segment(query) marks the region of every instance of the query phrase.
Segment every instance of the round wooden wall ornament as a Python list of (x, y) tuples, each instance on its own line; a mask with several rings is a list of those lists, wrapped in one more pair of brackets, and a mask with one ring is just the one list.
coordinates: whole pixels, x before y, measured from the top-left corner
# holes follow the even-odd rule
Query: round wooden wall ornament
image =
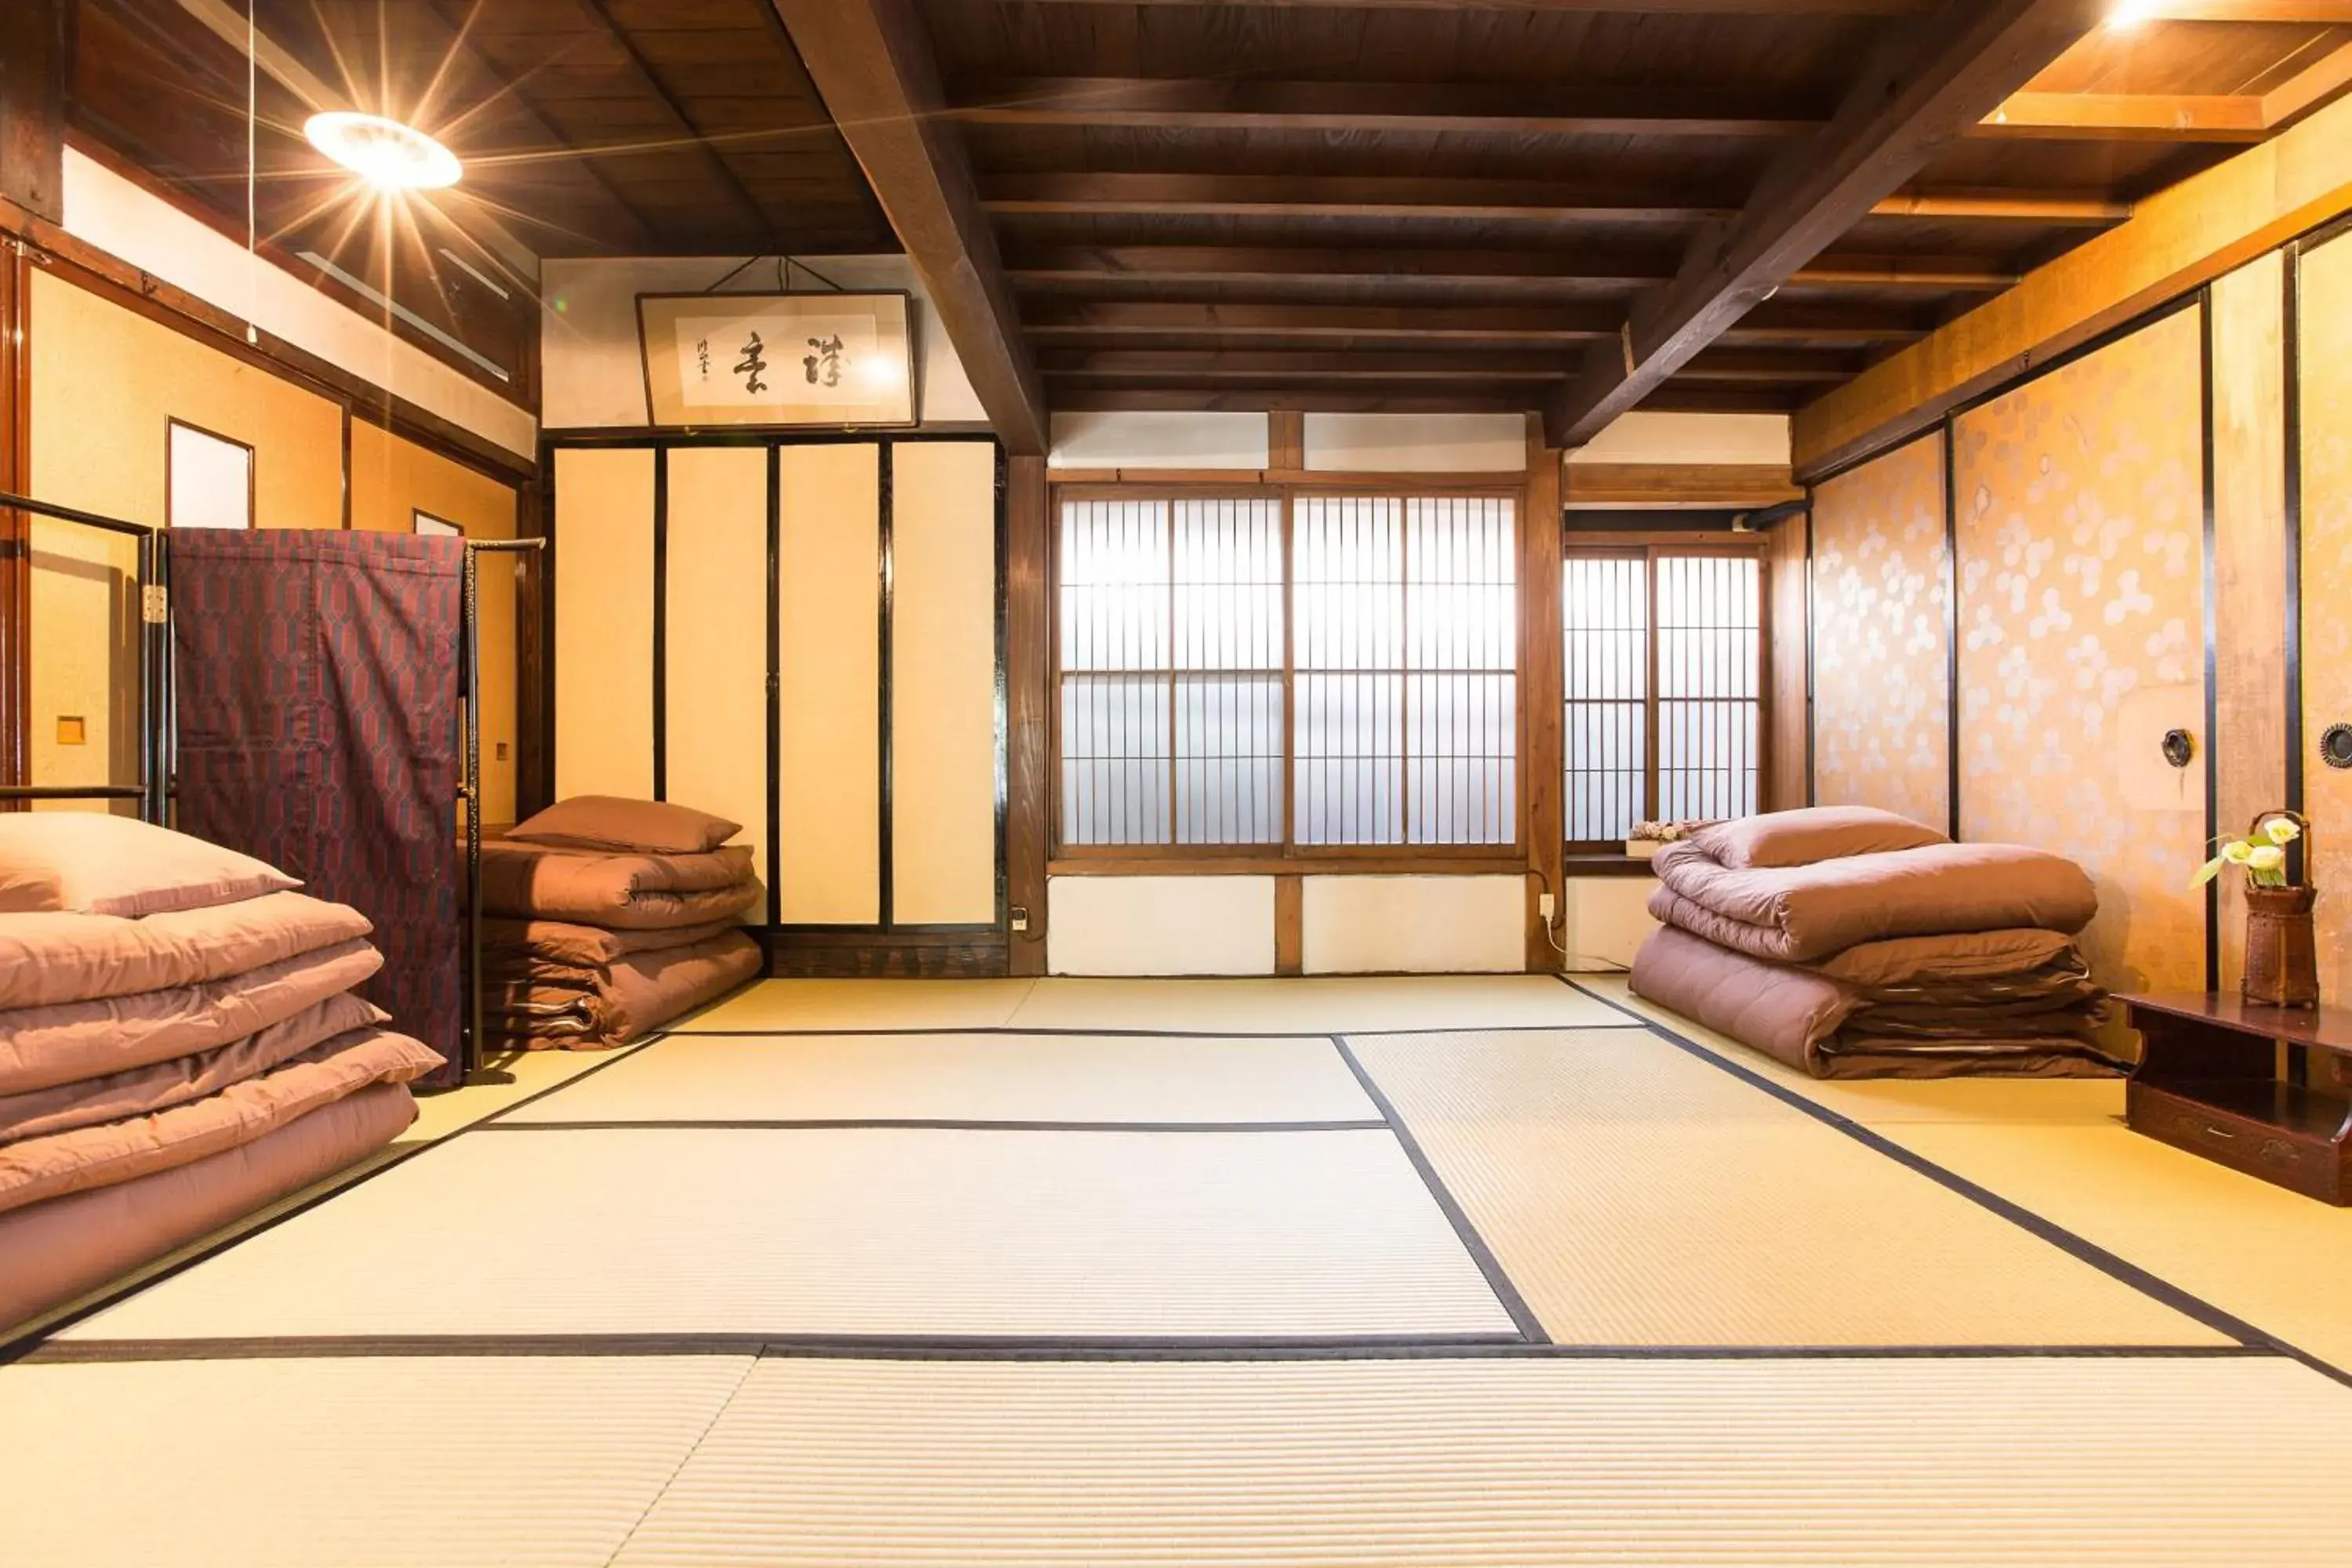
[(2161, 752), (2166, 761), (2175, 768), (2187, 768), (2194, 757), (2196, 749), (2193, 736), (2187, 730), (2176, 728), (2167, 731), (2161, 742)]
[(2352, 723), (2338, 723), (2330, 726), (2324, 731), (2319, 743), (2320, 758), (2330, 767), (2339, 769), (2352, 768)]

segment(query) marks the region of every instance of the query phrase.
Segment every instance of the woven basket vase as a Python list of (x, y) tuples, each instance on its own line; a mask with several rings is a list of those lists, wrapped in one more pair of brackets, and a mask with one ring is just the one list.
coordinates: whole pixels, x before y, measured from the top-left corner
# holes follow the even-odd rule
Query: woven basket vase
[[(2320, 1002), (2314, 914), (2316, 890), (2309, 887), (2263, 888), (2247, 887), (2247, 931), (2242, 995), (2247, 1002), (2276, 1006), (2313, 1007)], [(2299, 813), (2281, 810), (2258, 814), (2255, 827), (2275, 816), (2288, 816), (2305, 828), (2305, 865), (2309, 865), (2308, 825)]]

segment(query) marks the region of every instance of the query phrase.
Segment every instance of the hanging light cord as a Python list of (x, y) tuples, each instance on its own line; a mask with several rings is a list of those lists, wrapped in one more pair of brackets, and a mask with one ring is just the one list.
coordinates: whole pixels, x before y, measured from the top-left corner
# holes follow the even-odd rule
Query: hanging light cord
[(247, 313), (246, 338), (248, 345), (257, 345), (258, 334), (253, 319), (257, 292), (257, 25), (256, 16), (258, 0), (247, 0), (247, 195), (248, 234)]

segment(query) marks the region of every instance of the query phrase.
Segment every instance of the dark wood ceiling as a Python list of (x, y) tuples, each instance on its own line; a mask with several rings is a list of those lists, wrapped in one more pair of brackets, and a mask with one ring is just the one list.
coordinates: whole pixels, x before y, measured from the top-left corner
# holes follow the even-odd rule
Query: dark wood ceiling
[[(1645, 312), (1825, 139), (1871, 64), (1969, 7), (1937, 0), (829, 0), (921, 57), (920, 155), (959, 165), (941, 187), (970, 209), (989, 283), (1029, 364), (1008, 361), (1007, 385), (1039, 380), (1050, 406), (1530, 408), (1623, 340), (1630, 363)], [(439, 247), (495, 259), (499, 229), (540, 256), (808, 254), (898, 249), (885, 208), (804, 66), (814, 11), (799, 0), (256, 0), (260, 30), (341, 97), (435, 131), (467, 162), (467, 179), (390, 237), (336, 200), (348, 187), (300, 142), (301, 96), (262, 78), (261, 226), (285, 248), (332, 256), (468, 339), (532, 329), (513, 300), (509, 321), (433, 259)], [(2175, 0), (2161, 21), (2091, 31), (1969, 132), (1937, 141), (1914, 178), (1817, 241), (1765, 300), (1716, 312), (1702, 347), (1642, 395), (1652, 408), (1789, 410), (2003, 288), (2013, 277), (2126, 219), (2135, 202), (2286, 126), (2352, 84), (2352, 5), (2305, 0)], [(229, 0), (81, 0), (77, 131), (242, 224), (245, 79), (242, 55), (192, 13)]]

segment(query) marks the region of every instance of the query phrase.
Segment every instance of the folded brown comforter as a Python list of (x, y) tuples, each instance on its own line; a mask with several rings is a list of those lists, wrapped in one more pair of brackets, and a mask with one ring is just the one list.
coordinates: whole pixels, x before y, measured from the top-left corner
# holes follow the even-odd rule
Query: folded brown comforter
[(562, 921), (615, 930), (667, 929), (729, 921), (758, 902), (763, 890), (752, 875), (751, 849), (742, 846), (725, 846), (714, 851), (685, 854), (618, 853), (551, 847), (497, 839), (482, 845), (483, 908), (490, 914), (509, 920)]
[(1731, 867), (1714, 859), (1700, 838), (1662, 847), (1652, 865), (1672, 903), (1659, 917), (1725, 948), (1769, 961), (1797, 964), (1825, 959), (1860, 944), (1897, 938), (2030, 928), (2071, 934), (2087, 926), (2098, 905), (2089, 877), (2070, 859), (2021, 847), (1992, 844), (1932, 844), (1889, 852), (1865, 853), (1784, 867)]
[(305, 953), (365, 937), (373, 928), (358, 910), (288, 890), (207, 909), (147, 915), (138, 919), (66, 912), (0, 913), (0, 1009), (39, 1007), (158, 992), (242, 975)]
[(390, 1021), (387, 1014), (354, 994), (332, 994), (289, 1017), (211, 1050), (0, 1098), (0, 1147), (26, 1139), (148, 1114), (197, 1100), (260, 1075), (337, 1037)]
[(733, 921), (718, 921), (687, 927), (645, 930), (614, 930), (553, 921), (487, 919), (482, 922), (485, 963), (502, 968), (531, 959), (585, 968), (604, 967), (635, 953), (700, 945), (737, 929)]
[(351, 1165), (392, 1142), (415, 1121), (417, 1107), (407, 1087), (389, 1083), (371, 1086), (287, 1122), (256, 1140), (163, 1172), (0, 1213), (0, 1332), (80, 1295)]
[[(276, 1025), (367, 981), (382, 965), (382, 956), (363, 939), (355, 938), (225, 978), (115, 997), (0, 1011), (0, 1105), (7, 1097), (208, 1052)], [(0, 1127), (7, 1124), (7, 1112), (0, 1109)]]
[(370, 1026), (341, 1035), (297, 1055), (273, 1070), (197, 1100), (147, 1115), (76, 1129), (0, 1146), (0, 1212), (169, 1170), (260, 1138), (303, 1115), (374, 1084), (404, 1084), (442, 1065), (440, 1054), (411, 1037)]
[(577, 966), (544, 961), (531, 961), (523, 972), (495, 974), (485, 987), (491, 1028), (530, 1045), (608, 1046), (625, 1044), (757, 975), (764, 964), (761, 944), (745, 933), (736, 930), (691, 947), (634, 953), (606, 966)]
[(2014, 974), (1984, 980), (1922, 979), (1916, 954), (1906, 984), (1900, 954), (1864, 952), (1846, 971), (1874, 974), (1888, 984), (1864, 986), (1815, 968), (1770, 963), (1669, 925), (1648, 936), (1636, 956), (1630, 982), (1634, 993), (1817, 1077), (1935, 1077), (1990, 1072), (2021, 1076), (2110, 1076), (2125, 1068), (2093, 1041), (2103, 995), (2071, 953)]

